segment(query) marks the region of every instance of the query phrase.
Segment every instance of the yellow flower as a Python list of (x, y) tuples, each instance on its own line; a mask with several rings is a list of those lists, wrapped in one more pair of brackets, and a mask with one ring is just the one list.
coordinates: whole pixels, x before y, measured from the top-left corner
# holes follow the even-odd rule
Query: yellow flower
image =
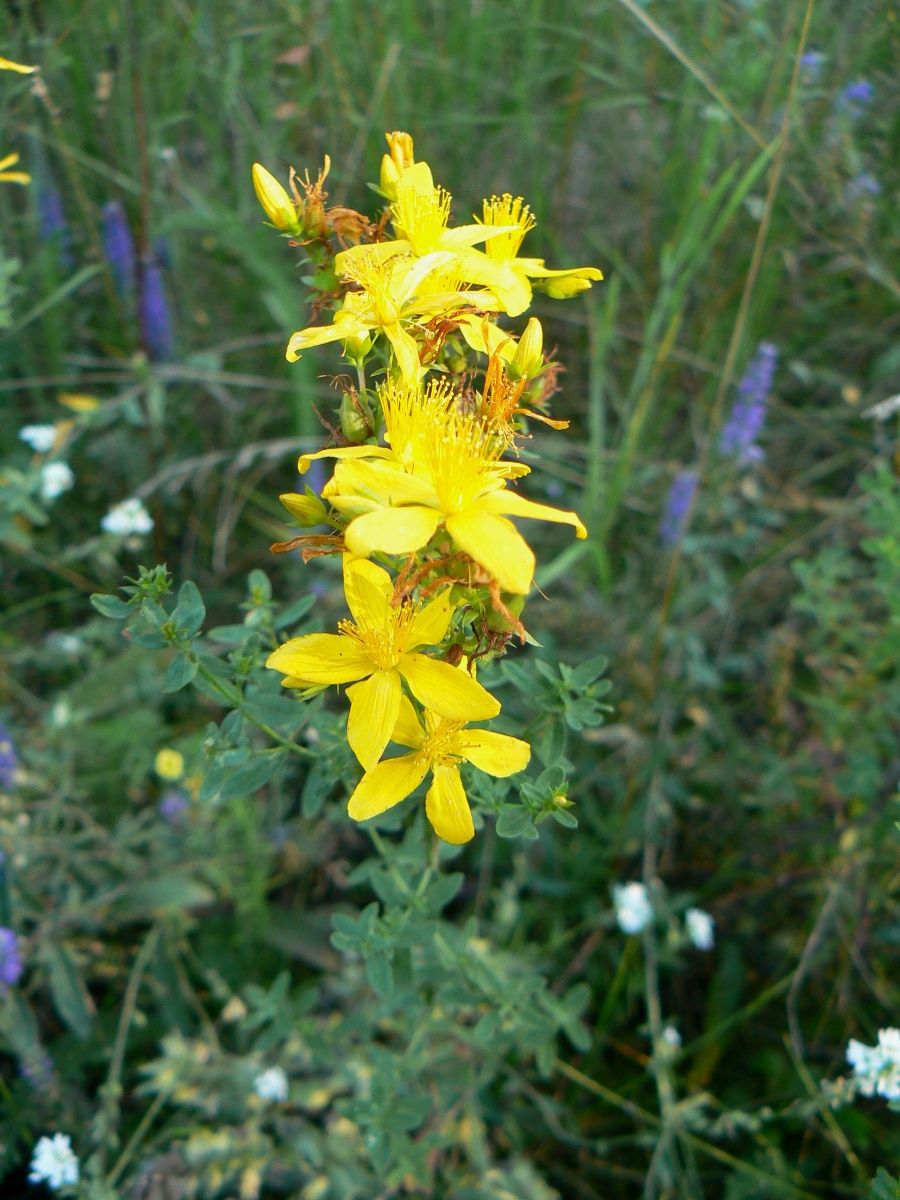
[(287, 361), (296, 361), (304, 349), (336, 341), (346, 341), (366, 336), (371, 332), (383, 333), (390, 343), (401, 375), (408, 384), (414, 386), (423, 374), (417, 344), (403, 324), (420, 322), (438, 314), (451, 312), (463, 306), (496, 307), (496, 301), (490, 293), (458, 290), (435, 292), (422, 288), (427, 276), (448, 264), (452, 256), (442, 252), (427, 255), (417, 260), (401, 259), (382, 261), (375, 245), (355, 248), (363, 251), (344, 266), (344, 274), (360, 287), (361, 291), (349, 293), (331, 325), (310, 327), (292, 334), (286, 352)]
[[(407, 255), (422, 258), (439, 253), (447, 254), (458, 284), (476, 282), (488, 288), (494, 275), (502, 287), (503, 275), (494, 269), (491, 260), (479, 253), (473, 254), (472, 246), (515, 230), (515, 225), (507, 229), (489, 227), (482, 223), (449, 228), (451, 196), (445, 189), (435, 186), (430, 168), (426, 162), (419, 162), (405, 168), (394, 183), (392, 211), (396, 239), (369, 245), (352, 247), (339, 253), (335, 260), (335, 268), (339, 275), (352, 275), (355, 263), (365, 255), (380, 261)], [(475, 264), (474, 272), (470, 277), (469, 262)]]
[(157, 753), (154, 765), (155, 771), (160, 778), (167, 781), (176, 781), (182, 777), (184, 770), (184, 760), (182, 754), (170, 748), (164, 748)]
[(383, 193), (390, 201), (396, 197), (396, 186), (405, 171), (415, 164), (413, 140), (409, 134), (401, 131), (394, 131), (385, 134), (389, 149), (389, 153), (383, 156), (380, 173), (380, 186)]
[(252, 165), (252, 180), (255, 193), (260, 204), (269, 220), (276, 228), (296, 234), (300, 232), (300, 224), (295, 207), (287, 191), (265, 167), (257, 162)]
[[(540, 281), (534, 285), (554, 298), (566, 298), (590, 287), (592, 282), (604, 278), (598, 268), (589, 267), (555, 270), (545, 267), (543, 259), (517, 256), (525, 235), (535, 226), (535, 219), (521, 198), (505, 194), (484, 201), (482, 222), (487, 228), (502, 228), (502, 235), (493, 237), (485, 243), (485, 252), (469, 264), (468, 275), (471, 282), (487, 287), (495, 293), (508, 316), (517, 316), (529, 307), (532, 297), (532, 280)], [(483, 256), (489, 263), (480, 262)]]
[(405, 697), (391, 739), (412, 749), (413, 753), (381, 761), (367, 772), (348, 800), (348, 813), (352, 819), (361, 821), (376, 816), (399, 803), (414, 791), (430, 771), (433, 780), (426, 796), (426, 816), (439, 837), (452, 844), (463, 844), (475, 836), (472, 818), (458, 766), (464, 760), (492, 776), (505, 777), (524, 769), (530, 758), (530, 746), (520, 739), (490, 731), (467, 729), (462, 722), (445, 719), (426, 709), (423, 728)]
[(427, 392), (420, 407), (409, 414), (408, 434), (422, 458), (414, 473), (387, 459), (347, 459), (340, 462), (321, 495), (350, 520), (344, 534), (346, 546), (352, 554), (367, 557), (377, 552), (398, 555), (415, 552), (425, 546), (438, 529), (443, 526), (456, 544), (495, 579), (503, 591), (524, 594), (530, 590), (535, 566), (534, 553), (508, 517), (516, 516), (572, 525), (581, 539), (588, 533), (576, 513), (533, 502), (505, 487), (508, 480), (529, 473), (527, 465), (501, 460), (509, 438), (497, 425), (485, 425), (476, 414), (456, 407), (435, 413), (436, 394), (430, 405)]
[(349, 744), (365, 770), (379, 760), (397, 721), (402, 699), (401, 680), (405, 680), (413, 695), (424, 705), (458, 721), (487, 719), (498, 714), (501, 705), (470, 675), (446, 663), (415, 652), (418, 646), (437, 644), (445, 637), (454, 611), (446, 591), (425, 606), (392, 605), (393, 584), (387, 572), (369, 561), (344, 557), (344, 591), (353, 620), (340, 622), (338, 634), (310, 634), (289, 640), (271, 654), (266, 665), (287, 675), (286, 686), (356, 683), (348, 692), (351, 702), (347, 731)]
[(31, 178), (28, 173), (20, 171), (9, 171), (8, 168), (18, 163), (19, 159), (19, 153), (12, 153), (0, 159), (0, 182), (12, 182), (25, 185), (30, 183)]
[(18, 63), (0, 56), (0, 70), (7, 70), (23, 74), (31, 74), (37, 70), (37, 66), (26, 65)]

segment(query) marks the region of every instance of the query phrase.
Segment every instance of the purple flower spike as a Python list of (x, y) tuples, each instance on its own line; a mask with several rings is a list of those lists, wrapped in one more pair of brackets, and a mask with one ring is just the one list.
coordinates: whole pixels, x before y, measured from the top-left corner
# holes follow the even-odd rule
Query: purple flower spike
[(761, 432), (765, 416), (765, 406), (771, 387), (778, 356), (777, 346), (763, 341), (759, 346), (738, 386), (739, 394), (720, 436), (720, 449), (723, 454), (735, 457), (742, 463), (757, 461), (762, 457), (762, 452), (756, 441)]
[(172, 331), (162, 271), (159, 265), (153, 260), (144, 265), (139, 306), (141, 330), (147, 350), (151, 359), (155, 361), (164, 361), (170, 357), (173, 347)]
[(110, 201), (103, 207), (103, 221), (102, 236), (105, 255), (114, 279), (117, 290), (124, 299), (130, 299), (134, 292), (136, 277), (136, 259), (134, 243), (124, 208), (119, 201)]
[(871, 102), (875, 94), (874, 86), (868, 80), (860, 79), (845, 86), (839, 94), (837, 104), (839, 108), (845, 110), (852, 116), (857, 116), (862, 112), (863, 108)]
[(0, 788), (5, 790), (12, 787), (15, 773), (18, 766), (19, 759), (9, 731), (6, 726), (0, 723)]
[(17, 936), (13, 930), (5, 927), (0, 927), (0, 992), (16, 985), (24, 971)]
[(660, 528), (660, 536), (664, 545), (671, 546), (678, 541), (684, 529), (688, 514), (696, 493), (698, 482), (697, 472), (693, 470), (682, 470), (675, 477), (670, 487)]
[(185, 813), (189, 807), (189, 802), (182, 792), (172, 788), (164, 794), (159, 803), (158, 810), (163, 819), (172, 825), (180, 825), (183, 821)]
[(63, 267), (71, 267), (74, 263), (71, 247), (71, 236), (60, 193), (52, 181), (48, 181), (37, 193), (37, 204), (40, 233), (42, 240), (56, 243), (59, 261)]

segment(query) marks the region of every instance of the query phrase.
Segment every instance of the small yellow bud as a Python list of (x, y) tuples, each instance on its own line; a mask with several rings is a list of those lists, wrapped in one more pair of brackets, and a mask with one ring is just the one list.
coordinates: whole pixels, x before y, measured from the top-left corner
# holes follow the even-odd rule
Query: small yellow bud
[(178, 751), (168, 748), (159, 750), (155, 758), (154, 769), (160, 778), (167, 781), (176, 781), (182, 777), (184, 770), (184, 758)]
[(414, 154), (413, 139), (408, 133), (401, 131), (394, 131), (385, 134), (389, 149), (389, 154), (399, 173), (415, 164)]
[(223, 1021), (227, 1023), (232, 1023), (243, 1019), (247, 1013), (247, 1008), (243, 1001), (236, 996), (231, 998), (223, 1010), (221, 1016)]
[(400, 173), (391, 157), (386, 154), (382, 158), (380, 174), (380, 187), (385, 196), (392, 201), (396, 199), (397, 187), (400, 177)]
[(306, 489), (305, 494), (291, 493), (281, 494), (278, 499), (300, 526), (309, 527), (321, 524), (327, 520), (327, 512), (323, 503), (310, 489)]
[(300, 233), (300, 226), (294, 205), (285, 189), (269, 171), (259, 163), (254, 163), (252, 169), (252, 179), (255, 193), (260, 204), (270, 221), (276, 228), (293, 233)]
[(539, 373), (543, 365), (543, 333), (540, 321), (536, 317), (531, 317), (518, 343), (511, 365), (511, 373), (514, 378), (532, 378)]

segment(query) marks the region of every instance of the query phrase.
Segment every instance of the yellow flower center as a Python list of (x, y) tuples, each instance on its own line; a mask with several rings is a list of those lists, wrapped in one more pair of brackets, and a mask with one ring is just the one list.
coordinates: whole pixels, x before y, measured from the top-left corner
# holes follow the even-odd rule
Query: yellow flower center
[(424, 393), (415, 388), (411, 388), (398, 379), (391, 378), (377, 390), (386, 427), (385, 439), (399, 460), (409, 468), (422, 459), (422, 431), (432, 423), (443, 421), (447, 412), (453, 406), (456, 396), (447, 380), (436, 378), (430, 381)]
[(519, 230), (489, 238), (484, 247), (486, 254), (492, 259), (498, 262), (505, 262), (516, 257), (526, 233), (535, 227), (536, 223), (528, 205), (524, 204), (522, 197), (513, 197), (507, 192), (500, 196), (494, 196), (483, 202), (483, 224), (491, 227), (517, 225)]
[(493, 488), (506, 472), (497, 465), (507, 442), (495, 424), (483, 422), (478, 414), (453, 408), (446, 412), (441, 421), (431, 421), (421, 433), (422, 452), (441, 511), (448, 515), (465, 511), (482, 495)]
[(428, 710), (425, 714), (426, 739), (419, 753), (427, 760), (430, 768), (441, 766), (453, 766), (464, 760), (460, 750), (460, 732), (464, 727), (464, 722), (457, 722), (438, 717)]
[(399, 607), (390, 609), (385, 623), (376, 625), (363, 620), (358, 624), (348, 619), (344, 619), (337, 624), (339, 632), (357, 642), (367, 653), (376, 665), (376, 669), (388, 671), (396, 668), (405, 652), (408, 627), (416, 612), (412, 604), (404, 604)]
[(451, 195), (439, 186), (430, 191), (421, 191), (414, 187), (401, 185), (393, 207), (394, 221), (398, 231), (409, 241), (415, 254), (422, 256), (435, 250), (448, 224), (450, 213)]
[(381, 326), (394, 324), (400, 319), (400, 308), (392, 293), (392, 284), (394, 269), (393, 263), (379, 261), (374, 254), (361, 254), (349, 261), (344, 270), (345, 276), (362, 288), (371, 307), (374, 323)]

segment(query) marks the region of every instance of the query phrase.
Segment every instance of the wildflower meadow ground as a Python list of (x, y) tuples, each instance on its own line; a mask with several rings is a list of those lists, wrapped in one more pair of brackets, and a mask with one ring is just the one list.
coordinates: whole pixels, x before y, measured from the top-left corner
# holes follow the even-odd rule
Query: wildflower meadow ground
[(550, 1200), (900, 1197), (900, 992), (897, 985), (900, 660), (900, 360), (897, 351), (897, 11), (883, 0), (704, 0), (420, 1), (260, 0), (256, 3), (25, 0), (0, 16), (0, 1196), (82, 1200)]

